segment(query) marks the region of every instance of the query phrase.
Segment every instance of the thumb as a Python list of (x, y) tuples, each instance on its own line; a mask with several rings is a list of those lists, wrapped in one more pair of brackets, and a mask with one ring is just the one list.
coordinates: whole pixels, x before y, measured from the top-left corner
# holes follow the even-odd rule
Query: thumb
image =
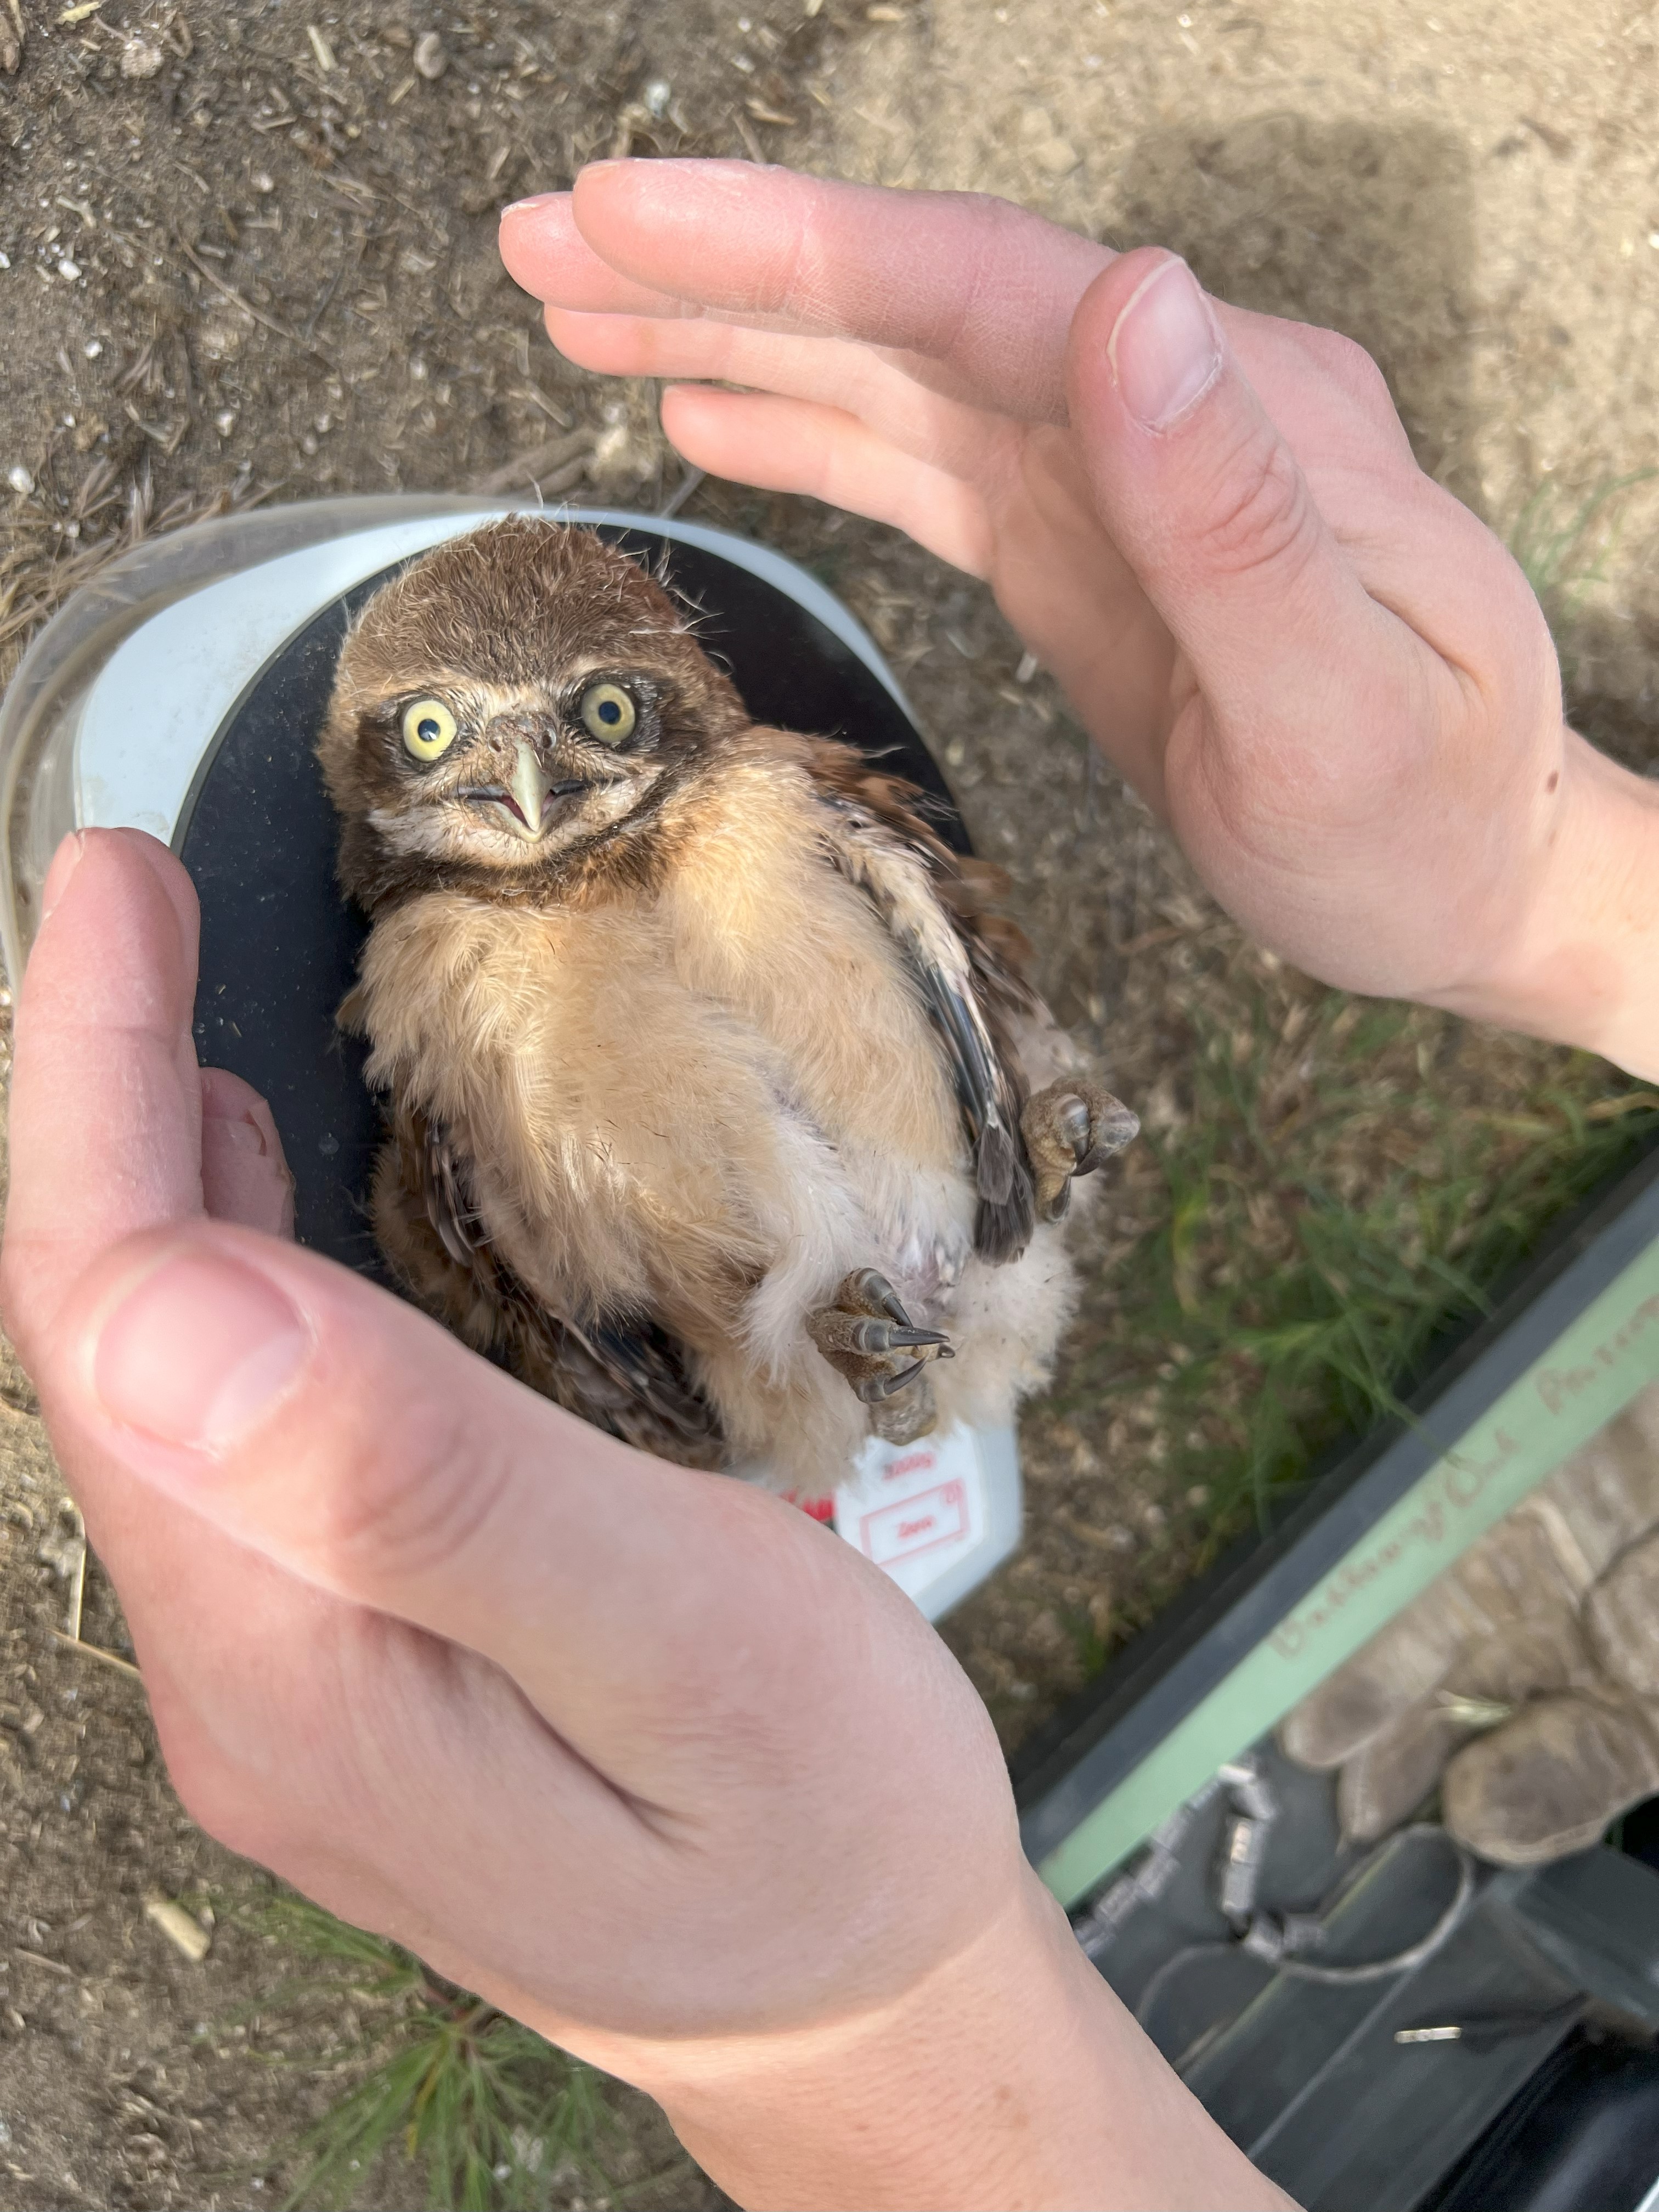
[(59, 1432), (78, 1447), (78, 1487), (92, 1513), (132, 1474), (293, 1575), (494, 1660), (570, 1745), (624, 1788), (651, 1793), (671, 1771), (666, 1745), (688, 1714), (775, 1712), (790, 1729), (825, 1680), (847, 1677), (833, 1654), (878, 1607), (927, 1638), (920, 1615), (854, 1554), (788, 1505), (745, 1485), (644, 1458), (514, 1382), (405, 1304), (314, 1255), (228, 1224), (196, 1222), (127, 1241), (95, 1263), (66, 1302), (41, 1362), (41, 1393)]
[(1196, 672), (1200, 689), (1212, 702), (1226, 702), (1224, 726), (1282, 720), (1287, 700), (1308, 700), (1311, 678), (1348, 659), (1356, 627), (1368, 631), (1380, 615), (1327, 529), (1296, 459), (1235, 360), (1215, 312), (1183, 260), (1158, 248), (1126, 254), (1095, 281), (1080, 302), (1068, 336), (1067, 392), (1071, 421), (1102, 520)]

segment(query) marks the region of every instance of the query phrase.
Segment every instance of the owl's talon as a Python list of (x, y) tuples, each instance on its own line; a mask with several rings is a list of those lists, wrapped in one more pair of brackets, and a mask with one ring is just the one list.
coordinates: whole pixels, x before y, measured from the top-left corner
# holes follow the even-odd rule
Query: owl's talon
[(888, 1280), (873, 1268), (862, 1268), (848, 1275), (836, 1291), (835, 1304), (872, 1316), (883, 1315), (901, 1327), (910, 1327), (910, 1316)]
[(1081, 1097), (1074, 1097), (1061, 1103), (1057, 1109), (1055, 1117), (1056, 1132), (1063, 1140), (1071, 1146), (1074, 1158), (1080, 1159), (1089, 1147), (1091, 1119), (1088, 1106)]
[(1036, 1211), (1042, 1220), (1057, 1223), (1067, 1212), (1073, 1178), (1092, 1172), (1126, 1146), (1139, 1130), (1138, 1117), (1110, 1093), (1086, 1081), (1073, 1079), (1057, 1081), (1031, 1097), (1022, 1110), (1021, 1128), (1035, 1173)]
[[(932, 1360), (954, 1358), (954, 1349), (943, 1332), (915, 1326), (891, 1285), (876, 1270), (866, 1268), (848, 1275), (837, 1288), (833, 1302), (808, 1316), (807, 1328), (822, 1355), (842, 1374), (861, 1401), (876, 1410), (918, 1383)], [(927, 1410), (918, 1405), (915, 1412), (923, 1426), (908, 1428), (911, 1434), (921, 1434), (931, 1423), (931, 1392)], [(877, 1424), (878, 1433), (887, 1434), (896, 1423), (884, 1415)]]
[(914, 1362), (895, 1373), (869, 1376), (854, 1384), (855, 1394), (866, 1403), (876, 1404), (892, 1397), (915, 1380), (923, 1372), (921, 1362)]
[(947, 1338), (940, 1332), (895, 1324), (889, 1321), (871, 1319), (857, 1322), (848, 1334), (850, 1349), (865, 1353), (878, 1354), (900, 1349), (927, 1346), (939, 1347), (939, 1357), (946, 1358), (954, 1356)]

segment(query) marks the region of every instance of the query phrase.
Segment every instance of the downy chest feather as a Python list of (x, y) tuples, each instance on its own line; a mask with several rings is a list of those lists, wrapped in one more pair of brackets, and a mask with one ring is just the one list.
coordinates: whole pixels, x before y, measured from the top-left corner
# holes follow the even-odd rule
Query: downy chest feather
[(665, 1223), (773, 1211), (765, 1193), (800, 1171), (803, 1125), (851, 1164), (861, 1155), (926, 1174), (951, 1173), (963, 1156), (954, 1103), (929, 1024), (896, 952), (867, 902), (821, 857), (809, 795), (754, 768), (706, 802), (655, 896), (627, 892), (584, 910), (518, 908), (438, 891), (411, 900), (377, 921), (365, 954), (358, 1006), (373, 1047), (369, 1078), (407, 1094), (451, 1126), (522, 1211), (540, 1215), (556, 1199), (647, 1206)]

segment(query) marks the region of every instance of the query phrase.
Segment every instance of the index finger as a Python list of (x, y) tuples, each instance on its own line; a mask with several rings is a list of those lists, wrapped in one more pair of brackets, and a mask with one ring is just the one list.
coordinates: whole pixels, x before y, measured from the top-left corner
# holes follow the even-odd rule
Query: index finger
[(897, 191), (822, 180), (737, 161), (635, 161), (600, 162), (581, 172), (571, 196), (550, 196), (505, 211), (501, 254), (514, 279), (545, 301), (586, 312), (673, 314), (700, 312), (909, 352), (950, 368), (982, 404), (1025, 419), (1065, 421), (1062, 361), (1071, 315), (1089, 283), (1116, 257), (1109, 250), (991, 196)]

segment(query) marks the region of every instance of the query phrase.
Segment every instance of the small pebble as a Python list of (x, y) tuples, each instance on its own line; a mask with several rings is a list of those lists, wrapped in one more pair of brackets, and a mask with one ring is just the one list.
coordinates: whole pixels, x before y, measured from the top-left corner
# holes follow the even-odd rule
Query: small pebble
[(162, 66), (164, 55), (161, 46), (134, 35), (127, 40), (123, 48), (119, 65), (121, 76), (128, 80), (142, 81), (152, 78), (158, 74)]
[(34, 479), (31, 471), (23, 465), (20, 463), (12, 465), (7, 472), (7, 481), (11, 489), (21, 495), (27, 495), (34, 489)]

